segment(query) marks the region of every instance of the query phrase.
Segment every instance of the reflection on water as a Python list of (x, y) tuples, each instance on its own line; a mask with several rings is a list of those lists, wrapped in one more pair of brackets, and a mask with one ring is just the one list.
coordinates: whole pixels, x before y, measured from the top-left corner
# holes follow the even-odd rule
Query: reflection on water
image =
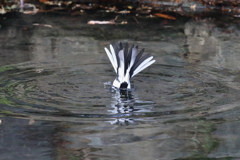
[[(115, 75), (103, 48), (112, 42), (105, 40), (97, 40), (90, 37), (97, 32), (104, 37), (105, 26), (83, 26), (87, 24), (77, 24), (86, 28), (86, 32), (82, 32), (83, 28), (69, 31), (67, 26), (56, 26), (56, 22), (51, 18), (44, 18), (44, 23), (49, 23), (53, 28), (32, 27), (31, 22), (36, 21), (33, 17), (25, 20), (22, 26), (16, 26), (6, 27), (1, 30), (0, 67), (0, 118), (2, 122), (0, 126), (0, 153), (0, 159), (12, 159), (21, 153), (21, 159), (127, 159), (194, 159), (219, 158), (226, 159), (231, 156), (236, 159), (240, 157), (238, 129), (239, 121), (239, 96), (240, 92), (239, 77), (239, 30), (237, 25), (230, 25), (226, 28), (221, 28), (212, 22), (204, 21), (200, 22), (192, 21), (182, 24), (182, 30), (159, 31), (159, 26), (154, 28), (155, 23), (151, 25), (151, 30), (144, 30), (142, 38), (161, 32), (162, 41), (153, 41), (150, 36), (148, 41), (134, 41), (124, 38), (129, 43), (136, 43), (154, 56), (156, 60), (155, 64), (133, 78), (134, 90), (124, 97), (117, 92), (112, 92), (103, 87), (105, 83), (113, 79)], [(122, 26), (114, 26), (117, 32), (123, 31)], [(58, 17), (60, 22), (69, 20), (64, 17)], [(72, 17), (71, 22), (76, 21), (76, 17)]]
[[(125, 125), (133, 125), (138, 123), (136, 121), (135, 123), (134, 117), (142, 115), (143, 117), (146, 113), (150, 113), (152, 108), (154, 107), (154, 102), (142, 101), (138, 99), (138, 98), (134, 92), (131, 92), (129, 91), (126, 96), (122, 96), (119, 91), (115, 91), (115, 94), (113, 94), (112, 99), (110, 106), (111, 109), (108, 110), (109, 113), (113, 114), (115, 118), (111, 121), (108, 121), (112, 124)], [(137, 119), (140, 120), (144, 120), (142, 119)], [(129, 117), (131, 118), (126, 118)]]

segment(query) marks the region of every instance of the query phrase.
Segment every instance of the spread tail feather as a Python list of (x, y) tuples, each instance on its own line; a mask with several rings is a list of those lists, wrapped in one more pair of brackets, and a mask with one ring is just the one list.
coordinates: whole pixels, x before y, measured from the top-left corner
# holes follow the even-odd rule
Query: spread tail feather
[[(138, 53), (137, 54), (138, 48), (138, 46), (134, 47), (136, 46), (132, 45), (129, 50), (128, 43), (124, 44), (124, 48), (122, 43), (120, 42), (119, 44), (111, 45), (110, 43), (110, 49), (109, 51), (106, 47), (105, 50), (112, 65), (115, 71), (117, 76), (112, 85), (116, 88), (127, 87), (125, 88), (131, 89), (130, 81), (130, 77), (131, 78), (149, 66), (155, 62), (155, 60), (152, 60), (154, 56), (150, 56), (150, 54), (143, 55), (144, 51), (144, 49), (143, 49)], [(124, 85), (121, 84), (125, 83), (124, 84)]]

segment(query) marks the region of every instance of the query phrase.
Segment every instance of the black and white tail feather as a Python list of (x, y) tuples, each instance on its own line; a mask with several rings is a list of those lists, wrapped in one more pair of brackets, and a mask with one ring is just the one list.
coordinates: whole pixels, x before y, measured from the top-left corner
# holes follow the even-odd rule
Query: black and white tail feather
[(150, 56), (150, 54), (143, 55), (144, 49), (141, 49), (139, 53), (137, 53), (138, 51), (138, 46), (135, 47), (133, 44), (128, 50), (128, 43), (127, 43), (123, 46), (122, 42), (114, 44), (115, 45), (110, 44), (110, 51), (109, 49), (105, 47), (105, 50), (109, 58), (116, 73), (116, 78), (113, 82), (113, 87), (116, 89), (131, 89), (131, 86), (130, 79), (143, 70), (155, 62), (155, 60), (152, 60), (154, 56)]

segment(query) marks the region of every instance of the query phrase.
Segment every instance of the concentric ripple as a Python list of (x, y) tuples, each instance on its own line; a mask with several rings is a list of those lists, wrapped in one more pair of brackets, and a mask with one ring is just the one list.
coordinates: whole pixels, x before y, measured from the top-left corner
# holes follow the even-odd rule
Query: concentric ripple
[[(218, 112), (218, 110), (212, 112), (209, 104), (216, 106), (236, 101), (237, 97), (232, 95), (228, 92), (240, 92), (238, 90), (231, 88), (225, 83), (217, 81), (220, 78), (226, 81), (227, 79), (222, 76), (222, 72), (214, 70), (206, 72), (202, 72), (200, 68), (192, 70), (192, 67), (162, 66), (157, 66), (149, 70), (149, 73), (144, 73), (135, 80), (135, 91), (132, 92), (130, 98), (120, 98), (119, 93), (114, 93), (108, 90), (104, 89), (104, 82), (113, 78), (114, 74), (107, 69), (105, 64), (82, 64), (61, 65), (56, 62), (46, 63), (28, 63), (11, 66), (5, 66), (0, 68), (0, 91), (0, 103), (3, 107), (1, 111), (4, 115), (27, 116), (39, 116), (50, 117), (53, 121), (56, 117), (75, 118), (109, 121), (111, 123), (125, 124), (130, 123), (134, 124), (138, 121), (154, 120), (157, 117), (159, 121), (166, 122), (173, 122), (173, 121), (199, 117)], [(97, 68), (103, 68), (101, 71)], [(223, 74), (231, 74), (226, 72)]]
[[(1, 89), (0, 102), (4, 107), (2, 112), (8, 115), (25, 116), (32, 115), (36, 116), (65, 117), (88, 118), (125, 118), (142, 116), (146, 116), (146, 113), (150, 112), (154, 105), (154, 102), (150, 101), (144, 101), (138, 100), (136, 96), (133, 95), (131, 99), (125, 99), (117, 98), (117, 94), (105, 90), (103, 87), (105, 76), (98, 72), (86, 72), (89, 68), (86, 64), (81, 67), (76, 66), (68, 67), (62, 66), (59, 68), (53, 63), (48, 67), (44, 64), (45, 68), (40, 68), (44, 66), (40, 63), (39, 68), (35, 68), (37, 64), (23, 64), (12, 66), (5, 66), (0, 68)], [(93, 68), (98, 68), (100, 64), (92, 64)]]

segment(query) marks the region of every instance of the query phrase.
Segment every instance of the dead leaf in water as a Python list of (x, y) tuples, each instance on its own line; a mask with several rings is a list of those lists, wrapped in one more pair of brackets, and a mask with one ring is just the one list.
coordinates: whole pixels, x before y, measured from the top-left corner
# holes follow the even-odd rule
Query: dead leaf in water
[(176, 20), (176, 18), (172, 16), (164, 14), (158, 13), (153, 14), (158, 17), (169, 19), (174, 20)]
[(87, 24), (95, 25), (96, 24), (115, 24), (115, 22), (113, 21), (99, 21), (91, 20), (90, 22), (89, 20)]
[(33, 118), (32, 118), (31, 117), (28, 124), (31, 125), (36, 122), (34, 120)]
[[(97, 24), (116, 24), (115, 21), (116, 19), (117, 21), (118, 16), (116, 16), (116, 18), (112, 20), (106, 21), (98, 21), (92, 20), (88, 21), (87, 25), (88, 24), (94, 25)], [(120, 23), (123, 24), (127, 24), (125, 23)]]
[(43, 69), (36, 69), (37, 74), (38, 73), (41, 73), (45, 70)]
[(53, 28), (51, 25), (45, 24), (34, 23), (33, 25), (38, 26), (42, 26), (46, 27)]

